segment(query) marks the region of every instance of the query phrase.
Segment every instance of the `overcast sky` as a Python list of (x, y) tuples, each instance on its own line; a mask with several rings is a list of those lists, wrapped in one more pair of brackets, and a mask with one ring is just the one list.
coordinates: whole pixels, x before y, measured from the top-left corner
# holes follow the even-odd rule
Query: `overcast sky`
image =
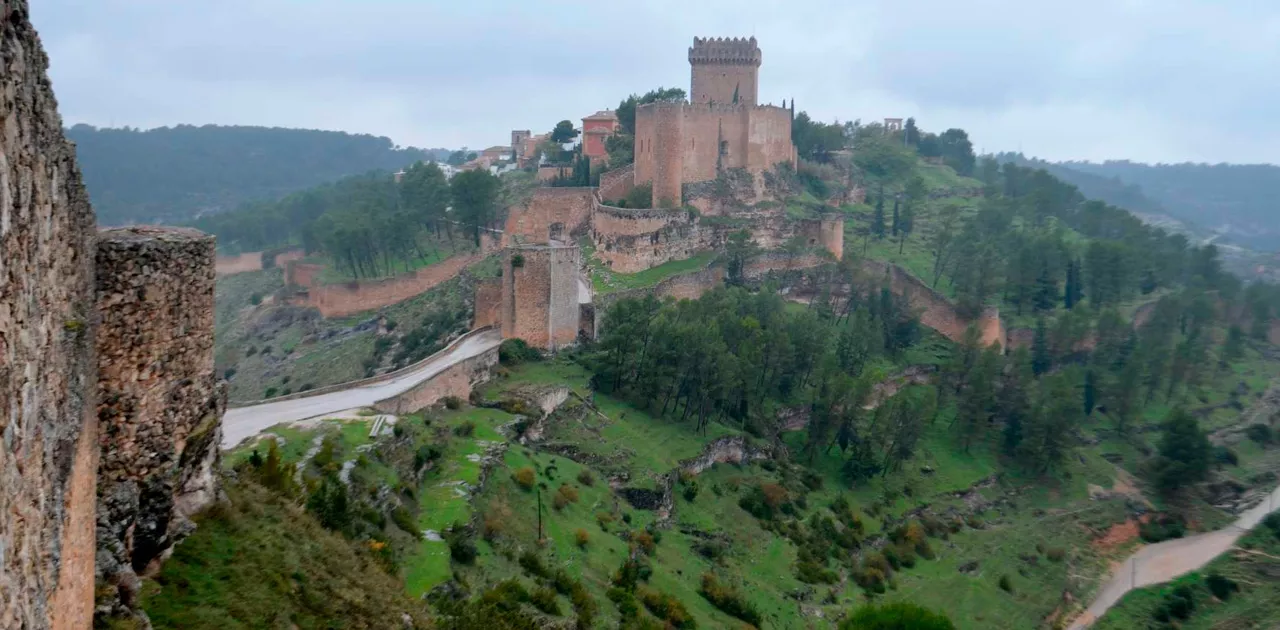
[(768, 103), (795, 96), (798, 108), (823, 121), (914, 116), (926, 131), (962, 127), (982, 151), (1015, 150), (1050, 159), (1241, 162), (1280, 162), (1280, 3), (1273, 0), (1085, 0), (1041, 1), (686, 0), (650, 2), (495, 0), (219, 0), (34, 0), (31, 13), (51, 59), (52, 79), (65, 123), (144, 127), (207, 123), (319, 128), (385, 135), (404, 145), (482, 148), (508, 142), (511, 128), (549, 130), (558, 119), (575, 119), (616, 104), (624, 95), (661, 86), (689, 87), (687, 48), (694, 36), (756, 36), (763, 51), (759, 99)]

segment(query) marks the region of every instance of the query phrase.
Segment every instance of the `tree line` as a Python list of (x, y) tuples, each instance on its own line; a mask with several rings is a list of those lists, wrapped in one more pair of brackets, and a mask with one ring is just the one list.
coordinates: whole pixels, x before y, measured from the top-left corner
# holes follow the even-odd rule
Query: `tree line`
[(355, 176), (286, 196), (278, 201), (252, 203), (236, 211), (202, 218), (194, 222), (195, 227), (218, 236), (220, 247), (235, 251), (254, 251), (288, 244), (299, 245), (309, 252), (324, 251), (351, 277), (371, 277), (395, 273), (397, 263), (427, 257), (423, 242), (432, 240), (453, 242), (455, 235), (479, 244), (481, 233), (499, 220), (509, 192), (500, 179), (485, 170), (462, 171), (449, 180), (435, 163), (421, 161), (408, 168), (398, 183), (390, 173), (378, 172)]
[(448, 151), (396, 146), (389, 138), (330, 131), (242, 126), (182, 125), (144, 130), (133, 128), (101, 128), (80, 124), (67, 129), (68, 138), (76, 143), (77, 158), (100, 225), (140, 223), (182, 223), (200, 216), (228, 211), (250, 201), (273, 199), (343, 177), (376, 169), (394, 170), (419, 160), (441, 159)]

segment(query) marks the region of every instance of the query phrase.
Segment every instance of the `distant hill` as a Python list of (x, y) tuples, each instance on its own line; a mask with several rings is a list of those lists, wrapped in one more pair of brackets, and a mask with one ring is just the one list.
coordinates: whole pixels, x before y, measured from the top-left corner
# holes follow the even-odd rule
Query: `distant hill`
[(1148, 197), (1156, 201), (1173, 216), (1221, 232), (1231, 241), (1255, 249), (1280, 250), (1280, 171), (1280, 167), (1271, 165), (1196, 164), (1192, 163), (1151, 165), (1124, 161), (1108, 161), (1103, 163), (1067, 162), (1057, 165), (1075, 172), (1108, 178), (1114, 178), (1126, 185), (1136, 186)]
[(202, 215), (228, 210), (248, 201), (279, 198), (289, 193), (354, 174), (377, 170), (394, 170), (420, 160), (447, 158), (448, 150), (398, 147), (389, 138), (330, 131), (243, 126), (189, 125), (142, 130), (127, 128), (98, 128), (81, 124), (68, 129), (67, 136), (76, 143), (78, 160), (100, 225), (185, 222)]

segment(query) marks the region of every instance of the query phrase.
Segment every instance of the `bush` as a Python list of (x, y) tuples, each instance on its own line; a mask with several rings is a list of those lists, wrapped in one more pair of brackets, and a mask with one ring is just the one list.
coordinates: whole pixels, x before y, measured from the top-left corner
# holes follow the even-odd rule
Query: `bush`
[(476, 424), (472, 421), (468, 420), (461, 423), (453, 429), (454, 434), (459, 437), (471, 437), (475, 434)]
[(600, 512), (596, 514), (596, 520), (602, 531), (608, 531), (608, 526), (614, 522), (614, 517), (611, 513), (605, 512)]
[(264, 399), (272, 398), (276, 396), (278, 390), (274, 387), (267, 387), (264, 393)]
[(810, 584), (828, 584), (836, 582), (838, 578), (837, 574), (833, 571), (826, 569), (823, 565), (813, 561), (804, 561), (798, 563), (796, 573), (798, 579), (803, 582)]
[(449, 547), (451, 557), (454, 561), (465, 565), (469, 565), (473, 563), (477, 555), (477, 551), (473, 541), (464, 529), (459, 526), (455, 526), (453, 530), (445, 533), (444, 537)]
[(411, 513), (404, 506), (400, 506), (391, 511), (391, 521), (405, 532), (411, 534), (416, 540), (421, 535)]
[(506, 531), (507, 524), (514, 517), (511, 510), (505, 502), (495, 501), (489, 505), (489, 508), (485, 511), (482, 522), (482, 535), (484, 539), (491, 542), (501, 535)]
[(1155, 543), (1171, 539), (1180, 538), (1185, 535), (1185, 525), (1179, 518), (1167, 515), (1161, 515), (1141, 524), (1139, 530), (1140, 537), (1146, 542)]
[(1280, 539), (1280, 512), (1270, 514), (1262, 520), (1262, 525), (1271, 531), (1277, 539)]
[(1225, 446), (1218, 445), (1214, 447), (1213, 453), (1215, 462), (1221, 466), (1225, 465), (1238, 466), (1238, 455), (1231, 449)]
[(499, 348), (499, 360), (502, 365), (509, 366), (514, 366), (526, 362), (534, 362), (541, 361), (542, 357), (541, 353), (535, 348), (530, 347), (524, 340), (517, 338), (512, 338), (503, 341)]
[(457, 410), (461, 408), (463, 401), (459, 397), (450, 395), (443, 398), (442, 401), (447, 409), (452, 410)]
[(234, 367), (230, 367), (223, 371), (224, 380), (230, 380), (233, 378), (237, 371)]
[(553, 505), (556, 510), (561, 510), (569, 504), (579, 501), (579, 494), (576, 488), (566, 484), (559, 487), (553, 499)]
[(655, 539), (649, 532), (640, 530), (632, 532), (631, 539), (636, 545), (640, 549), (649, 555), (652, 555), (656, 545)]
[(532, 489), (536, 480), (536, 473), (532, 467), (522, 467), (513, 473), (513, 480), (520, 486), (527, 491)]
[(946, 616), (906, 602), (900, 602), (879, 606), (865, 606), (856, 610), (851, 617), (840, 624), (840, 630), (955, 630), (955, 626)]
[(685, 485), (682, 494), (686, 501), (693, 502), (696, 498), (699, 491), (699, 487), (696, 481), (692, 481)]
[(254, 306), (260, 305), (263, 299), (262, 295), (258, 293), (252, 293), (249, 299), (250, 304)]
[(1046, 555), (1050, 561), (1057, 562), (1061, 562), (1065, 557), (1065, 549), (1056, 547), (1054, 548), (1049, 548)]
[(1009, 593), (1013, 593), (1013, 588), (1012, 583), (1008, 575), (1002, 575), (999, 579), (998, 584), (999, 588), (1004, 591)]
[(589, 469), (583, 469), (577, 476), (578, 482), (584, 486), (589, 487), (593, 486), (595, 481), (594, 477)]
[(558, 616), (561, 614), (557, 600), (557, 594), (553, 589), (547, 588), (540, 588), (531, 593), (529, 602), (542, 612), (549, 615)]
[(1166, 594), (1159, 606), (1153, 611), (1153, 617), (1157, 620), (1163, 622), (1169, 622), (1174, 619), (1187, 620), (1195, 610), (1194, 594), (1190, 588), (1184, 585), (1176, 587), (1171, 593)]
[(1274, 433), (1270, 426), (1260, 423), (1256, 423), (1249, 426), (1245, 431), (1246, 436), (1251, 440), (1261, 445), (1265, 446), (1271, 443), (1274, 438)]
[(1205, 579), (1206, 585), (1212, 594), (1218, 599), (1222, 601), (1228, 601), (1233, 594), (1239, 590), (1239, 586), (1235, 581), (1216, 573), (1212, 573)]
[(520, 556), (518, 561), (521, 567), (528, 573), (536, 577), (544, 578), (550, 578), (551, 574), (539, 556), (531, 550), (527, 550)]
[(668, 622), (670, 626), (683, 629), (696, 629), (696, 623), (690, 614), (680, 601), (674, 597), (640, 585), (636, 591), (637, 598), (656, 616)]
[(757, 627), (762, 626), (762, 615), (743, 595), (736, 590), (726, 585), (721, 584), (713, 573), (703, 573), (699, 593), (717, 608), (729, 615), (739, 619)]

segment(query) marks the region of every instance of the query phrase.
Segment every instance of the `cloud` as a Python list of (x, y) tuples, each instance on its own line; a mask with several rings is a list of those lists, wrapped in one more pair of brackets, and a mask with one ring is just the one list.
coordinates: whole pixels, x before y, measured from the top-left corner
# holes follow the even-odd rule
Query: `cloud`
[(1280, 5), (1242, 0), (1067, 0), (1047, 2), (913, 0), (905, 2), (810, 0), (776, 3), (759, 0), (645, 3), (365, 0), (227, 0), (215, 4), (150, 0), (41, 0), (32, 11), (52, 61), (51, 72), (66, 122), (147, 127), (183, 123), (251, 124), (327, 128), (389, 136), (403, 145), (480, 147), (506, 142), (510, 128), (548, 129), (561, 118), (575, 119), (655, 86), (688, 86), (686, 51), (694, 35), (756, 35), (764, 52), (760, 96), (765, 103), (795, 97), (800, 108), (823, 120), (915, 116), (925, 129), (966, 128), (980, 147), (1061, 159), (1125, 158), (1149, 161), (1280, 162), (1280, 89), (1269, 79), (1280, 74)]

